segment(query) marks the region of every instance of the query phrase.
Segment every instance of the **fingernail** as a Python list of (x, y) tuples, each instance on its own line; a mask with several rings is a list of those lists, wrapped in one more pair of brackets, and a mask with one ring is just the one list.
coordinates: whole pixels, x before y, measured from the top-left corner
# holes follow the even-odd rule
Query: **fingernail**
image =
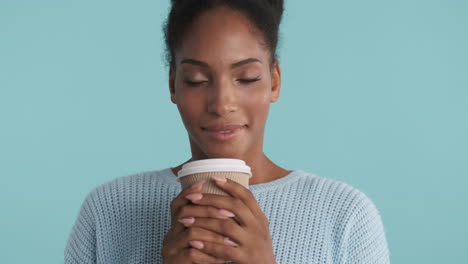
[(191, 189), (196, 189), (202, 185), (206, 182), (206, 180), (202, 180), (196, 183), (191, 186)]
[(185, 218), (182, 218), (178, 219), (178, 222), (182, 223), (184, 225), (188, 225), (193, 224), (195, 220), (194, 217), (189, 217)]
[(204, 244), (200, 241), (189, 241), (189, 244), (193, 247), (198, 249), (202, 249), (204, 246)]
[(199, 200), (202, 198), (202, 194), (200, 193), (194, 193), (190, 194), (184, 197), (187, 199), (192, 201)]
[(224, 209), (220, 209), (219, 211), (219, 215), (220, 214), (223, 216), (229, 217), (233, 217), (236, 215), (230, 211)]
[(232, 246), (238, 247), (239, 245), (233, 241), (228, 237), (225, 237), (224, 240), (225, 243)]
[(219, 183), (223, 183), (227, 182), (227, 179), (223, 176), (212, 176), (212, 180), (213, 179)]

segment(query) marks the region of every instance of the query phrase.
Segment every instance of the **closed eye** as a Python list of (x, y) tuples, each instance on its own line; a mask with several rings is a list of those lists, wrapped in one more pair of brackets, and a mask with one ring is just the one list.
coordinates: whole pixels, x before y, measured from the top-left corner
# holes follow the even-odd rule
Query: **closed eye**
[(246, 84), (255, 82), (261, 80), (261, 78), (257, 77), (258, 78), (250, 79), (238, 79), (239, 82)]
[[(184, 80), (185, 83), (190, 86), (197, 86), (203, 84), (203, 83), (207, 83), (209, 81), (198, 81)], [(261, 80), (261, 78), (257, 77), (258, 78), (248, 79), (238, 79), (239, 82), (245, 84), (253, 83), (254, 82)]]
[(195, 86), (200, 85), (206, 82), (209, 82), (207, 81), (197, 81), (197, 82), (189, 80), (184, 80), (185, 83), (190, 86)]

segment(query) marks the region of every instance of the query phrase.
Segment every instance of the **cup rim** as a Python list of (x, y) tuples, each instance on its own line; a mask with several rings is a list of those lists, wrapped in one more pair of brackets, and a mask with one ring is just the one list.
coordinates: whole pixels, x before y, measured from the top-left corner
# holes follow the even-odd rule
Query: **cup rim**
[(251, 168), (247, 165), (246, 165), (244, 161), (239, 159), (207, 159), (203, 160), (199, 160), (190, 162), (183, 165), (181, 170), (177, 173), (178, 179), (192, 174), (206, 172), (237, 172), (249, 174), (249, 178), (252, 177)]

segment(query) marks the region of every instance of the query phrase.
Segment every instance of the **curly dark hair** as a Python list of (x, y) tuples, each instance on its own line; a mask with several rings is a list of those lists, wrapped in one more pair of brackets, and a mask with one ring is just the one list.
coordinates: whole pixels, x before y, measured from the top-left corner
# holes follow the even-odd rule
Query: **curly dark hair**
[(219, 7), (227, 7), (238, 11), (249, 19), (263, 35), (264, 41), (271, 55), (271, 63), (278, 57), (276, 52), (278, 43), (279, 26), (281, 22), (283, 11), (283, 0), (171, 0), (172, 5), (167, 19), (163, 27), (165, 37), (166, 51), (166, 58), (167, 62), (170, 66), (174, 66), (174, 52), (180, 44), (184, 34), (187, 29), (195, 20), (199, 16), (205, 11)]

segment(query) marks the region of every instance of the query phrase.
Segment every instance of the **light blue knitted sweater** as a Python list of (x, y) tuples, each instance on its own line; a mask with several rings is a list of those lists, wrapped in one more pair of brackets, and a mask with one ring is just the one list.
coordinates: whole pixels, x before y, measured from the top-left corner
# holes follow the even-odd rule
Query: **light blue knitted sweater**
[[(344, 183), (298, 170), (294, 170), (284, 177), (271, 182), (253, 185), (249, 187), (269, 221), (274, 253), (278, 264), (315, 263), (389, 263), (389, 254), (381, 217), (373, 202), (362, 192)], [(161, 251), (163, 238), (168, 231), (171, 223), (170, 210), (170, 203), (182, 189), (171, 169), (168, 168), (160, 171), (152, 171), (121, 177), (97, 187), (89, 193), (83, 203), (77, 219), (71, 231), (64, 253), (64, 263), (104, 263), (108, 264), (131, 263), (146, 263), (157, 264), (162, 263)]]

